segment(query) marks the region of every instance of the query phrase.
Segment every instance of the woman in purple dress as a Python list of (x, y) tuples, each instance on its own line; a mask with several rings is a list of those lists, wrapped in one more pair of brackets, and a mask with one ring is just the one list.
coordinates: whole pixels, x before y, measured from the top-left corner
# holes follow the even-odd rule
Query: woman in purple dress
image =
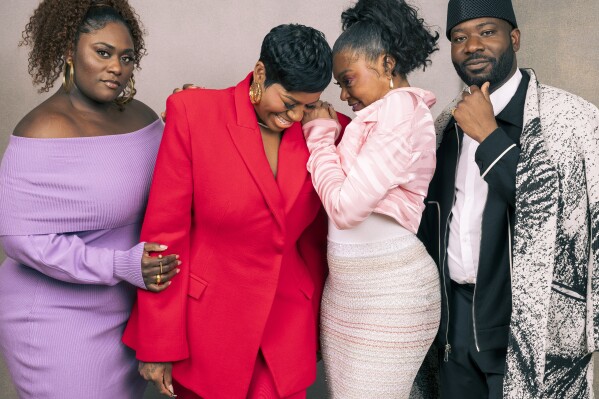
[(138, 18), (126, 0), (43, 0), (25, 28), (23, 44), (30, 45), (29, 70), (35, 82), (42, 85), (41, 91), (48, 91), (63, 70), (63, 85), (55, 94), (24, 117), (14, 130), (0, 168), (0, 242), (8, 258), (0, 268), (0, 346), (20, 398), (44, 398), (129, 399), (142, 397), (146, 382), (139, 377), (134, 353), (121, 343), (121, 336), (138, 287), (158, 292), (167, 288), (180, 263), (175, 255), (150, 257), (148, 252), (163, 252), (166, 248), (156, 243), (138, 243), (140, 226), (163, 126), (155, 113), (142, 103), (133, 99), (134, 90), (133, 72), (145, 50)]

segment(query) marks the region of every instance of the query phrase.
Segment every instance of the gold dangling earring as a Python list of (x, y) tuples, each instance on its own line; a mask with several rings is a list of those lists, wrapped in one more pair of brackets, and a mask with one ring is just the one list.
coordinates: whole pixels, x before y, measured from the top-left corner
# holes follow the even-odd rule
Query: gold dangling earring
[(250, 86), (249, 94), (250, 100), (250, 102), (255, 105), (260, 103), (262, 95), (262, 89), (260, 84), (256, 82), (253, 82)]
[[(74, 74), (75, 76), (74, 66), (71, 60), (69, 60), (65, 62), (63, 69), (63, 87), (66, 92), (69, 93), (74, 85)], [(67, 75), (68, 73), (68, 77), (67, 79)]]
[(121, 107), (125, 105), (133, 100), (136, 93), (134, 76), (132, 75), (128, 81), (127, 85), (123, 91), (120, 96), (115, 99), (114, 102)]
[(391, 91), (392, 89), (393, 91), (394, 87), (393, 77), (390, 78), (389, 87)]

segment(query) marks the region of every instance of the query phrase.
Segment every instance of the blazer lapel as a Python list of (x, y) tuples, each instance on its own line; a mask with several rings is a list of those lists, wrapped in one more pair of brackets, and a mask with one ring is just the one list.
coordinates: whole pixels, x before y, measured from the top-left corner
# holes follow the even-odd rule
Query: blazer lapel
[[(516, 176), (516, 218), (513, 253), (512, 292), (513, 309), (510, 330), (510, 346), (508, 350), (507, 370), (504, 391), (513, 393), (505, 397), (542, 397), (546, 362), (545, 354), (547, 338), (548, 309), (550, 302), (557, 229), (557, 209), (559, 190), (558, 172), (553, 164), (541, 124), (543, 110), (540, 110), (537, 78), (531, 73), (524, 110), (524, 126), (521, 136), (521, 153)], [(524, 386), (534, 395), (522, 396), (518, 389)]]
[(296, 200), (299, 193), (306, 182), (307, 174), (308, 174), (306, 165), (309, 157), (309, 153), (306, 145), (301, 126), (299, 123), (294, 123), (291, 127), (287, 129), (283, 135), (279, 150), (278, 173), (278, 178), (279, 188), (285, 203), (285, 211), (289, 212)]
[(262, 193), (267, 204), (275, 217), (276, 221), (282, 226), (284, 226), (285, 220), (284, 208), (285, 206), (284, 202), (265, 155), (261, 137), (255, 114), (248, 95), (250, 82), (252, 75), (251, 73), (246, 79), (238, 84), (235, 89), (235, 103), (237, 114), (237, 123), (228, 123), (228, 129), (233, 142), (258, 187)]

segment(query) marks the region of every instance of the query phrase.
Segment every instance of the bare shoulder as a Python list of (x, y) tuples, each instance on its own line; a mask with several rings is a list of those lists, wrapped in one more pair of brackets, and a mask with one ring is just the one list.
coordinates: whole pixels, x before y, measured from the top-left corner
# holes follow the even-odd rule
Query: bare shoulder
[(87, 117), (83, 117), (59, 97), (52, 97), (27, 114), (17, 125), (14, 130), (13, 135), (22, 137), (35, 138), (65, 138), (101, 135), (106, 132), (125, 133), (141, 129), (155, 122), (158, 118), (155, 112), (146, 105), (139, 101), (133, 101), (127, 105), (123, 113), (115, 109), (111, 113), (99, 118), (91, 119)]
[(34, 138), (65, 138), (78, 136), (78, 132), (77, 125), (70, 115), (59, 106), (49, 99), (49, 100), (41, 104), (28, 113), (16, 126), (12, 135), (23, 137)]
[(140, 125), (140, 127), (144, 127), (154, 122), (159, 118), (155, 111), (154, 111), (148, 106), (142, 102), (135, 99), (127, 105), (127, 111), (130, 115), (129, 116), (136, 119)]

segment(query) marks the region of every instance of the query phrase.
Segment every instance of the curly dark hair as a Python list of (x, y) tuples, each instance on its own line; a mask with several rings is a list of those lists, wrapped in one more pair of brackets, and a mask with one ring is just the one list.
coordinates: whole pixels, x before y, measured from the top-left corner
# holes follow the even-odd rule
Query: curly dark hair
[(288, 91), (315, 93), (323, 91), (328, 85), (332, 78), (332, 53), (323, 33), (313, 28), (298, 24), (284, 24), (273, 28), (265, 37), (262, 43), (260, 56), (259, 60), (264, 63), (266, 71), (265, 88), (277, 82)]
[(409, 5), (403, 0), (359, 0), (354, 6), (345, 10), (341, 16), (343, 32), (333, 46), (333, 54), (347, 50), (366, 55), (368, 60), (374, 61), (382, 54), (388, 54), (396, 60), (396, 64), (392, 72), (393, 75), (405, 76), (421, 66), (424, 70), (431, 63), (430, 55), (438, 49), (437, 43), (439, 38), (439, 32), (432, 32), (422, 18), (418, 17), (417, 9)]
[(75, 50), (80, 34), (87, 33), (103, 28), (109, 22), (122, 22), (128, 29), (134, 42), (135, 67), (139, 68), (140, 60), (146, 53), (145, 45), (143, 37), (144, 33), (139, 17), (126, 0), (43, 0), (30, 18), (22, 34), (22, 39), (19, 46), (30, 46), (28, 70), (33, 79), (34, 85), (43, 85), (38, 92), (47, 92), (61, 74), (65, 61), (64, 57), (68, 50)]

